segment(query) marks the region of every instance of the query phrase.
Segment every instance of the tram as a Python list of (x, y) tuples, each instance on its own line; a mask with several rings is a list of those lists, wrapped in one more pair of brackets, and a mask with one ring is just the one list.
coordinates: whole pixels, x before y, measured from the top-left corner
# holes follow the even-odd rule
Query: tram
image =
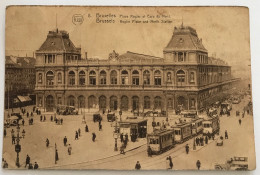
[(172, 129), (167, 129), (161, 130), (157, 129), (159, 130), (153, 130), (155, 131), (147, 135), (147, 146), (151, 148), (152, 155), (153, 154), (161, 154), (161, 153), (166, 151), (174, 147), (174, 130)]
[(205, 116), (204, 120), (203, 121), (203, 133), (204, 135), (208, 134), (213, 135), (217, 133), (219, 133), (220, 127), (220, 122), (219, 117), (218, 115), (214, 115), (211, 117)]
[(182, 143), (186, 141), (192, 137), (192, 124), (190, 123), (178, 123), (171, 127), (174, 129), (174, 139), (176, 143)]

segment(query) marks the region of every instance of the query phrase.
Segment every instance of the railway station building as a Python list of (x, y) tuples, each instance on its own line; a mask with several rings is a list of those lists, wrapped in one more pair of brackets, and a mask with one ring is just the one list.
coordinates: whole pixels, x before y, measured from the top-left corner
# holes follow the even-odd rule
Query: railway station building
[(87, 54), (82, 57), (80, 48), (76, 48), (66, 31), (60, 31), (57, 29), (49, 32), (46, 39), (41, 46), (36, 52), (36, 83), (35, 87), (37, 106), (47, 111), (54, 111), (58, 105), (64, 105), (75, 106), (76, 109), (86, 109), (90, 111), (94, 111), (106, 109), (115, 110), (144, 112), (153, 110), (174, 112), (176, 108), (180, 107), (185, 110), (198, 110), (202, 109), (226, 96), (227, 92), (238, 79), (233, 78), (231, 74), (231, 67), (225, 61), (208, 56), (208, 51), (203, 45), (202, 41), (198, 36), (196, 30), (191, 27), (182, 25), (179, 27), (175, 27), (169, 42), (166, 47), (162, 46), (163, 58), (159, 57), (131, 52), (119, 54), (115, 51), (111, 52), (106, 59), (96, 59), (88, 58)]

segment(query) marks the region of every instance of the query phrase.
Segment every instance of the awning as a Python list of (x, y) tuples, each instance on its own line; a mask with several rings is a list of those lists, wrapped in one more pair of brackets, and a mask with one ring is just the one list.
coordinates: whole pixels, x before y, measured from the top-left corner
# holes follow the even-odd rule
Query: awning
[(17, 96), (18, 99), (22, 102), (32, 101), (30, 100), (32, 99), (28, 96)]

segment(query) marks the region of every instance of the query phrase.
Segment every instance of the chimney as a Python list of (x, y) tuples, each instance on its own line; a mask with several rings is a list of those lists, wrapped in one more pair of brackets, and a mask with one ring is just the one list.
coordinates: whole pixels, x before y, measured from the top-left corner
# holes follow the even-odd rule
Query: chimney
[(85, 59), (89, 58), (87, 56), (87, 52), (85, 52)]

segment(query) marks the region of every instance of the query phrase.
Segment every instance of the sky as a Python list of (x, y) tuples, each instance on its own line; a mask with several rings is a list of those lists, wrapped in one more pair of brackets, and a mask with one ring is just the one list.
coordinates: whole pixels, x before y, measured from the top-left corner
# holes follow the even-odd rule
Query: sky
[[(202, 40), (204, 46), (208, 51), (210, 57), (213, 54), (229, 63), (234, 71), (239, 75), (250, 74), (250, 45), (249, 22), (249, 13), (248, 8), (242, 7), (144, 7), (92, 7), (60, 6), (53, 7), (41, 6), (12, 6), (6, 9), (6, 55), (32, 56), (45, 40), (49, 31), (56, 29), (56, 20), (59, 30), (66, 30), (69, 34), (72, 41), (77, 47), (81, 47), (83, 53), (88, 51), (88, 57), (95, 57), (103, 59), (107, 59), (109, 54), (114, 50), (120, 54), (129, 51), (156, 56), (163, 57), (163, 48), (167, 45), (171, 38), (175, 26), (180, 26), (182, 22), (186, 26), (190, 26), (196, 29), (198, 35)], [(165, 15), (173, 23), (137, 24), (133, 23), (127, 24), (119, 23), (119, 15), (137, 15), (141, 16), (146, 15), (145, 20), (148, 16)], [(108, 18), (117, 21), (112, 24), (106, 24), (96, 23), (96, 17), (97, 13), (104, 15), (116, 15), (116, 18)], [(82, 24), (75, 25), (71, 20), (74, 14), (79, 14), (83, 16), (84, 20)], [(106, 17), (101, 19), (107, 19)]]

